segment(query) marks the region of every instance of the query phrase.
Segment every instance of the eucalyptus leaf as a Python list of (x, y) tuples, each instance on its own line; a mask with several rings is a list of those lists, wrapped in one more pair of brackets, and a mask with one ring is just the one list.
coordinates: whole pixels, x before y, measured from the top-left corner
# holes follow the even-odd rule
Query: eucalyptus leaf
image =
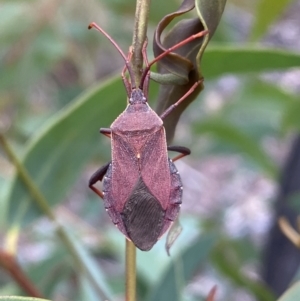
[[(166, 74), (166, 78), (169, 73), (176, 75), (179, 79), (180, 83), (182, 82), (186, 85), (189, 81), (189, 73), (194, 69), (198, 73), (195, 62), (196, 56), (203, 41), (203, 37), (192, 40), (184, 45), (170, 53), (158, 61), (158, 71), (163, 74)], [(158, 31), (155, 32), (156, 42), (153, 46), (154, 55), (156, 57), (163, 53), (169, 48), (175, 45), (193, 35), (203, 31), (203, 27), (197, 18), (193, 19), (183, 20), (176, 24), (164, 39), (163, 45), (160, 41), (160, 34), (158, 37)], [(200, 77), (198, 74), (198, 80)]]
[[(109, 300), (113, 300), (112, 298), (112, 294), (106, 280), (106, 278), (102, 271), (98, 265), (95, 260), (86, 249), (79, 239), (70, 231), (68, 231), (68, 235), (72, 242), (72, 243), (80, 257), (85, 269), (89, 273), (85, 273), (85, 279), (90, 283), (89, 288), (91, 293), (98, 296), (98, 300), (104, 301), (108, 298)], [(98, 283), (94, 283), (90, 280), (92, 279)], [(91, 275), (89, 278), (87, 274)]]
[[(52, 296), (55, 291), (60, 284), (69, 277), (71, 276), (72, 269), (70, 265), (70, 261), (67, 260), (69, 254), (67, 253), (65, 248), (58, 246), (46, 259), (40, 260), (37, 264), (33, 265), (32, 264), (27, 268), (27, 272), (30, 276), (33, 283), (37, 283), (39, 288), (44, 296)], [(47, 273), (44, 272), (47, 271)]]
[(227, 74), (235, 74), (261, 72), (285, 70), (285, 69), (300, 66), (300, 56), (299, 52), (295, 52), (277, 49), (276, 48), (258, 47), (254, 44), (250, 44), (241, 46), (236, 44), (212, 44), (206, 50), (202, 62), (202, 70), (206, 80)]
[[(104, 144), (100, 145), (100, 136), (98, 130), (100, 126), (109, 126), (114, 119), (125, 105), (126, 95), (120, 78), (115, 78), (102, 83), (84, 93), (80, 96), (72, 103), (53, 116), (44, 127), (37, 129), (35, 136), (31, 139), (26, 148), (25, 156), (22, 161), (24, 165), (35, 182), (52, 207), (62, 201), (65, 197), (73, 184), (79, 176), (81, 171), (86, 163), (95, 152), (104, 152), (105, 148)], [(26, 223), (31, 222), (42, 214), (40, 209), (29, 194), (24, 184), (16, 174), (13, 181), (8, 198), (9, 214), (10, 219), (22, 223)], [(95, 171), (98, 167), (99, 166), (95, 166)]]
[(203, 25), (204, 29), (205, 29), (209, 30), (209, 34), (205, 37), (202, 45), (197, 56), (197, 61), (200, 67), (200, 61), (206, 47), (209, 41), (214, 34), (220, 21), (222, 15), (226, 4), (226, 0), (209, 0), (211, 1), (203, 0), (197, 0), (195, 1), (197, 13)]
[(99, 301), (99, 297), (85, 275), (80, 275), (79, 278), (79, 285), (80, 283), (79, 292), (79, 296), (78, 300), (84, 300), (95, 301)]
[[(158, 66), (163, 66), (165, 70), (163, 73), (171, 73), (176, 75), (185, 79), (185, 83), (189, 83), (189, 74), (194, 68), (198, 73), (198, 79), (202, 77), (200, 69), (200, 61), (205, 48), (209, 40), (213, 36), (221, 17), (227, 0), (215, 0), (211, 1), (203, 0), (184, 0), (178, 10), (165, 16), (159, 23), (156, 29), (153, 44), (153, 50), (156, 57), (172, 46), (195, 34), (205, 30), (210, 31), (202, 38), (198, 38), (182, 46), (173, 52), (164, 57), (158, 62)], [(171, 29), (162, 42), (161, 41), (161, 36), (163, 32), (172, 20), (186, 13), (194, 8), (196, 3), (198, 18), (192, 19), (186, 19), (179, 22)]]
[[(173, 111), (171, 116), (169, 115), (164, 121), (168, 142), (172, 140), (174, 134), (175, 128), (181, 114), (185, 109), (195, 98), (203, 88), (202, 82), (199, 82), (203, 77), (200, 61), (205, 48), (209, 40), (212, 36), (220, 20), (226, 1), (227, 0), (211, 1), (196, 1), (198, 18), (190, 19), (185, 19), (177, 23), (169, 32), (165, 37), (163, 42), (161, 42), (161, 36), (166, 27), (177, 17), (182, 15), (193, 9), (196, 6), (194, 0), (184, 0), (178, 10), (165, 16), (159, 23), (156, 29), (153, 44), (153, 50), (156, 57), (172, 46), (195, 34), (207, 29), (210, 31), (203, 37), (195, 39), (177, 49), (163, 58), (158, 63), (158, 72), (162, 75), (167, 75), (163, 80), (164, 84), (167, 78), (172, 78), (170, 83), (174, 83), (174, 78), (169, 75), (170, 73), (178, 77), (177, 85), (166, 85), (161, 87), (158, 97), (157, 113), (161, 113), (167, 108), (187, 93), (196, 82), (200, 83), (198, 87), (188, 96), (182, 104)], [(155, 80), (159, 80), (158, 76)]]

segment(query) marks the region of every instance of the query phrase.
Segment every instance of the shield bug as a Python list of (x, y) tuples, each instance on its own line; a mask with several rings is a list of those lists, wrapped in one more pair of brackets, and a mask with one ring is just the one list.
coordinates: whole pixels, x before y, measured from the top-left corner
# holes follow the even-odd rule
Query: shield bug
[[(190, 150), (184, 147), (174, 146), (167, 146), (163, 119), (190, 94), (202, 81), (197, 81), (186, 94), (159, 116), (152, 110), (147, 101), (147, 96), (149, 81), (150, 67), (161, 58), (183, 45), (208, 33), (204, 31), (192, 36), (170, 48), (148, 64), (146, 53), (146, 44), (143, 49), (143, 55), (146, 66), (143, 72), (139, 86), (135, 86), (135, 79), (130, 65), (131, 51), (127, 57), (112, 38), (95, 23), (91, 23), (88, 29), (95, 28), (107, 37), (123, 57), (125, 64), (122, 74), (122, 78), (127, 92), (128, 100), (126, 109), (116, 119), (109, 128), (101, 128), (100, 132), (111, 139), (112, 159), (109, 163), (97, 170), (89, 180), (89, 187), (103, 199), (105, 207), (112, 221), (125, 236), (134, 243), (136, 247), (144, 251), (150, 250), (157, 241), (169, 228), (178, 215), (180, 208), (182, 196), (182, 182), (176, 167), (173, 162), (189, 154)], [(172, 160), (168, 157), (168, 150), (181, 153)], [(103, 192), (94, 186), (97, 181), (103, 181)], [(129, 74), (129, 82), (125, 74), (127, 70)]]

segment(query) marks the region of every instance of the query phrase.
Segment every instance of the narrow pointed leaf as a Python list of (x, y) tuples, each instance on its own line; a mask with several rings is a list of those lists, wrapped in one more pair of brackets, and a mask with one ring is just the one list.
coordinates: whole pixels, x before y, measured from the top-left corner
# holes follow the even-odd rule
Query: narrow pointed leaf
[[(210, 30), (206, 36), (193, 40), (169, 54), (158, 62), (158, 71), (161, 76), (165, 76), (163, 83), (169, 78), (171, 85), (165, 85), (161, 87), (158, 98), (157, 112), (161, 113), (176, 101), (186, 94), (195, 83), (205, 76), (201, 69), (200, 61), (205, 48), (209, 40), (212, 36), (220, 20), (226, 1), (227, 0), (209, 1), (200, 0), (196, 1), (196, 5), (198, 17), (193, 19), (185, 19), (177, 23), (169, 32), (165, 37), (162, 43), (161, 36), (167, 26), (173, 20), (191, 10), (196, 6), (194, 0), (184, 0), (178, 10), (164, 17), (158, 25), (155, 33), (155, 37), (153, 43), (153, 50), (156, 57), (170, 47), (180, 42), (194, 34), (201, 32), (205, 29)], [(185, 101), (178, 107), (164, 120), (168, 141), (172, 140), (175, 130), (175, 128), (181, 114), (189, 104), (193, 101), (203, 88), (202, 82), (193, 93), (187, 97)], [(177, 85), (173, 85), (176, 77), (178, 77)], [(155, 78), (159, 81), (159, 76)]]
[(247, 45), (240, 47), (234, 44), (230, 45), (222, 44), (220, 45), (212, 45), (206, 49), (202, 62), (202, 69), (203, 73), (207, 79), (214, 78), (226, 74), (235, 74), (273, 71), (280, 70), (284, 70), (288, 68), (296, 67), (300, 67), (300, 53), (271, 48), (259, 48), (253, 44)]
[[(98, 130), (101, 126), (108, 127), (115, 117), (125, 105), (126, 97), (120, 78), (115, 78), (97, 86), (83, 94), (78, 99), (55, 115), (45, 126), (37, 130), (35, 137), (28, 144), (25, 155), (22, 161), (35, 183), (49, 202), (50, 207), (58, 204), (67, 194), (70, 188), (79, 176), (85, 164), (95, 152), (100, 152), (105, 150), (105, 146), (100, 147), (100, 136)], [(32, 199), (22, 181), (16, 176), (12, 184), (8, 198), (9, 212), (10, 219), (18, 220), (21, 218), (22, 222), (29, 222), (43, 214)], [(99, 166), (95, 166), (95, 171), (98, 167)]]
[[(226, 0), (209, 0), (211, 1), (203, 0), (197, 0), (195, 1), (196, 5), (196, 8), (199, 18), (205, 29), (209, 30), (209, 34), (205, 37), (202, 45), (197, 56), (197, 61), (199, 65), (199, 69), (201, 67), (200, 65), (200, 61), (204, 52), (205, 49), (209, 41), (214, 34), (216, 30), (221, 18), (226, 4)], [(205, 77), (205, 74), (202, 75)]]

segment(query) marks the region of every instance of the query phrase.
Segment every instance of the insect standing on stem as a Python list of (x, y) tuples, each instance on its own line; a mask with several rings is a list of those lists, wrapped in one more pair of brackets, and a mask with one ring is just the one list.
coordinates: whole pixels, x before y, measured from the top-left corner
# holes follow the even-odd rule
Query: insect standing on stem
[[(112, 160), (94, 173), (89, 182), (89, 187), (103, 199), (105, 207), (112, 221), (124, 235), (134, 243), (136, 247), (144, 251), (150, 250), (157, 241), (169, 228), (178, 215), (180, 208), (182, 196), (182, 185), (180, 176), (173, 162), (189, 154), (190, 150), (184, 147), (176, 146), (167, 146), (165, 131), (162, 120), (189, 95), (195, 90), (202, 80), (197, 81), (186, 94), (159, 116), (151, 109), (147, 102), (150, 73), (150, 67), (164, 56), (185, 44), (208, 33), (208, 31), (204, 31), (192, 36), (168, 49), (148, 64), (146, 53), (146, 47), (143, 48), (143, 56), (146, 66), (143, 71), (139, 86), (136, 88), (136, 83), (130, 63), (132, 52), (127, 57), (112, 38), (95, 23), (91, 23), (88, 29), (95, 28), (106, 36), (119, 52), (125, 61), (125, 66), (122, 72), (122, 78), (127, 92), (128, 100), (126, 109), (117, 118), (109, 128), (101, 128), (99, 132), (111, 138)], [(168, 156), (168, 150), (181, 153), (171, 160)], [(103, 180), (103, 192), (94, 186), (96, 182)], [(128, 70), (130, 82), (124, 75)]]

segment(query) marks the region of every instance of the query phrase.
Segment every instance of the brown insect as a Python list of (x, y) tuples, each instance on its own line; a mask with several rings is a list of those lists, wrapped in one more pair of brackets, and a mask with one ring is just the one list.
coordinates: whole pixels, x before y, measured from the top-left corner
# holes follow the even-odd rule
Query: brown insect
[[(90, 23), (89, 28), (95, 28), (107, 37), (117, 49), (125, 61), (125, 66), (122, 73), (122, 77), (129, 99), (125, 111), (119, 115), (109, 128), (101, 128), (100, 132), (111, 139), (112, 159), (109, 163), (97, 170), (90, 179), (89, 187), (103, 199), (105, 207), (112, 221), (125, 236), (134, 243), (136, 247), (144, 251), (150, 250), (157, 241), (169, 228), (178, 215), (182, 201), (182, 182), (176, 167), (173, 162), (189, 154), (190, 150), (184, 147), (176, 146), (167, 146), (163, 119), (189, 95), (193, 92), (202, 80), (197, 81), (186, 94), (159, 116), (150, 107), (147, 102), (147, 97), (150, 73), (150, 67), (164, 56), (191, 41), (208, 33), (203, 31), (175, 45), (148, 63), (146, 53), (146, 45), (143, 49), (143, 55), (146, 65), (142, 75), (140, 85), (136, 87), (132, 69), (130, 65), (131, 51), (127, 57), (111, 37), (95, 23)], [(181, 153), (172, 160), (168, 158), (168, 150)], [(95, 182), (103, 180), (103, 192), (94, 186)], [(129, 74), (130, 83), (124, 75), (127, 70)]]

